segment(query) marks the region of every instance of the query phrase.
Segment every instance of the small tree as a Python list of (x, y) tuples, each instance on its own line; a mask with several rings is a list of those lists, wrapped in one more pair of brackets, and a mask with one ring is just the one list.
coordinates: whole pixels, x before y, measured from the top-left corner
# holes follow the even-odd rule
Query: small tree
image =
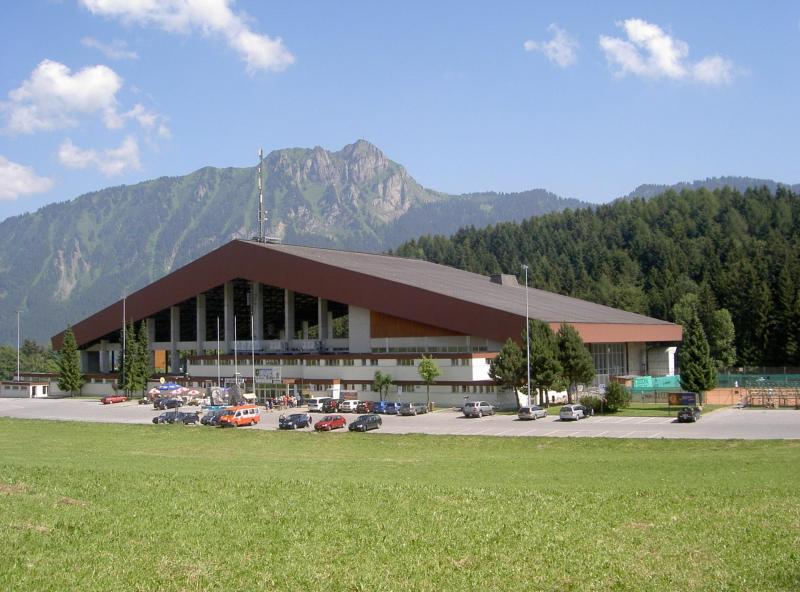
[(628, 407), (631, 400), (631, 393), (622, 385), (612, 381), (606, 388), (605, 397), (605, 409), (610, 412), (614, 413), (621, 409)]
[(679, 350), (680, 380), (681, 387), (687, 391), (699, 393), (702, 401), (704, 392), (713, 389), (716, 385), (716, 372), (713, 361), (710, 355), (709, 346), (704, 332), (696, 314), (689, 318), (687, 323), (684, 327), (684, 340)]
[(376, 371), (374, 377), (374, 381), (372, 386), (373, 390), (379, 392), (380, 401), (384, 400), (383, 394), (385, 389), (388, 398), (388, 391), (389, 387), (393, 384), (393, 380), (390, 374), (384, 374), (379, 371)]
[(561, 380), (562, 370), (561, 364), (558, 358), (558, 345), (554, 334), (548, 323), (535, 319), (530, 319), (530, 363), (531, 385), (539, 390), (539, 404), (544, 404), (547, 391), (552, 389)]
[(503, 346), (498, 354), (490, 361), (489, 376), (500, 386), (505, 389), (516, 391), (524, 387), (526, 383), (526, 362), (524, 354), (521, 349), (510, 337)]
[(137, 356), (135, 367), (136, 375), (136, 386), (143, 394), (146, 389), (148, 379), (151, 373), (150, 366), (150, 359), (149, 340), (145, 321), (141, 321), (136, 338), (137, 348), (136, 352)]
[(73, 397), (75, 393), (80, 391), (85, 381), (81, 372), (79, 355), (75, 338), (70, 326), (67, 326), (64, 336), (61, 350), (58, 357), (58, 364), (59, 378), (57, 383), (60, 390), (69, 392)]
[(591, 382), (595, 375), (595, 368), (591, 354), (585, 346), (580, 336), (573, 326), (569, 324), (564, 324), (558, 329), (557, 335), (559, 358), (562, 368), (562, 375), (567, 385), (568, 401), (571, 405), (578, 384), (585, 384)]
[(434, 383), (436, 378), (441, 375), (441, 370), (433, 359), (432, 357), (427, 357), (423, 355), (422, 361), (420, 363), (418, 369), (419, 374), (426, 386), (427, 402), (428, 409), (430, 410), (431, 406), (430, 395), (430, 385)]
[(138, 343), (136, 335), (135, 325), (131, 321), (127, 326), (123, 347), (124, 347), (122, 366), (123, 375), (120, 386), (128, 396), (137, 388), (138, 384), (137, 372), (138, 368)]

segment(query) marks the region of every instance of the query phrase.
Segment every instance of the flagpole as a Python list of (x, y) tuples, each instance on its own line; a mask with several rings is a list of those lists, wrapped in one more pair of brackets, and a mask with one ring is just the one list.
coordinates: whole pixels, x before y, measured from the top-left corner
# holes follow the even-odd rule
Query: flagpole
[(220, 330), (219, 315), (216, 319), (217, 321), (217, 384), (218, 388), (221, 388), (220, 365)]

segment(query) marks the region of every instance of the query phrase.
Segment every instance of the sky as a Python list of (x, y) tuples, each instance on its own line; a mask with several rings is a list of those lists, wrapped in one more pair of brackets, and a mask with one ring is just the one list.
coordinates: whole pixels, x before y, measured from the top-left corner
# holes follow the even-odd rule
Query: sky
[(5, 3), (0, 29), (0, 219), (111, 186), (187, 174), (204, 166), (254, 166), (258, 150), (320, 146), (333, 151), (362, 138), (375, 144), (427, 188), (450, 193), (547, 189), (561, 195), (600, 203), (626, 194), (642, 183), (672, 183), (725, 175), (760, 177), (790, 183), (800, 182), (797, 140), (800, 135), (800, 2), (542, 2), (454, 1), (386, 3), (370, 1), (124, 0), (30, 0)]

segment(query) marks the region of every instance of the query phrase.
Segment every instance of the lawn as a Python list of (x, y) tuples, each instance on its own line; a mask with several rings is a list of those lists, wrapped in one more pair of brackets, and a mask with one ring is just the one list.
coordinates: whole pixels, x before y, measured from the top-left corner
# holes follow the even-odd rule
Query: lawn
[(0, 419), (0, 590), (370, 590), (796, 590), (800, 588), (800, 441), (674, 441), (465, 437), (407, 435), (286, 433), (173, 426), (140, 426)]

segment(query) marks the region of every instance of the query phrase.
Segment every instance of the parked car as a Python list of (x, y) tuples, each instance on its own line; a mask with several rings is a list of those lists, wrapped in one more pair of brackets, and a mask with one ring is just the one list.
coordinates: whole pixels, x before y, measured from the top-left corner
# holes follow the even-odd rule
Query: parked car
[(220, 419), (220, 426), (223, 427), (229, 426), (234, 427), (238, 427), (252, 425), (259, 423), (260, 419), (260, 412), (257, 406), (253, 404), (246, 404), (244, 405), (232, 406), (225, 410)]
[(359, 402), (355, 412), (363, 414), (370, 413), (374, 413), (376, 408), (376, 401), (359, 401)]
[(197, 424), (199, 419), (199, 414), (196, 412), (167, 411), (153, 418), (152, 421), (155, 424), (160, 424), (164, 423), (169, 424), (181, 424), (185, 425), (190, 424)]
[(307, 399), (308, 407), (309, 412), (322, 412), (324, 404), (329, 401), (333, 399), (329, 397), (323, 397), (321, 398), (313, 398)]
[(209, 410), (206, 414), (201, 417), (200, 422), (202, 425), (215, 426), (219, 426), (221, 418), (226, 408), (221, 408), (219, 409), (215, 409)]
[(518, 418), (521, 420), (535, 420), (539, 418), (543, 418), (547, 416), (547, 410), (539, 406), (534, 405), (529, 407), (521, 407), (518, 412)]
[(339, 410), (340, 400), (331, 398), (325, 401), (322, 407), (322, 413), (333, 413)]
[(339, 402), (338, 409), (339, 413), (345, 413), (356, 412), (358, 405), (361, 401), (353, 400), (343, 400)]
[(426, 403), (408, 402), (404, 402), (400, 404), (398, 412), (399, 415), (410, 416), (414, 416), (418, 414), (422, 414), (427, 413), (428, 409)]
[(388, 407), (391, 403), (388, 401), (383, 400), (374, 402), (373, 408), (372, 412), (376, 413), (385, 414)]
[(170, 423), (169, 418), (176, 412), (166, 412), (152, 418), (152, 422), (155, 424)]
[(344, 428), (347, 424), (345, 418), (341, 415), (326, 415), (314, 425), (314, 429), (318, 431), (328, 431), (339, 428)]
[(399, 408), (401, 404), (400, 402), (386, 402), (383, 413), (386, 414), (397, 415), (399, 412)]
[(128, 397), (123, 395), (108, 395), (110, 396), (105, 396), (101, 398), (100, 402), (105, 405), (117, 403), (124, 402), (128, 401)]
[(484, 415), (494, 415), (495, 411), (492, 405), (484, 401), (467, 401), (462, 408), (462, 411), (465, 417), (481, 417)]
[(372, 413), (359, 416), (349, 424), (348, 431), (358, 431), (365, 432), (372, 429), (378, 429), (382, 424), (382, 418), (377, 414)]
[(295, 413), (287, 416), (282, 414), (279, 418), (279, 429), (294, 429), (310, 427), (312, 426), (313, 420), (311, 415), (306, 413)]
[(199, 420), (199, 412), (173, 412), (171, 419), (168, 423), (177, 423), (185, 425), (190, 425), (188, 424), (196, 425)]
[(583, 418), (588, 417), (587, 408), (581, 405), (574, 404), (561, 407), (559, 414), (559, 416), (562, 421), (573, 420), (577, 421)]
[(696, 407), (685, 407), (680, 410), (677, 415), (677, 422), (695, 422), (699, 420), (701, 416), (701, 412), (700, 408), (695, 406)]
[(159, 398), (154, 403), (154, 407), (160, 410), (174, 409), (183, 406), (183, 401), (179, 398)]

